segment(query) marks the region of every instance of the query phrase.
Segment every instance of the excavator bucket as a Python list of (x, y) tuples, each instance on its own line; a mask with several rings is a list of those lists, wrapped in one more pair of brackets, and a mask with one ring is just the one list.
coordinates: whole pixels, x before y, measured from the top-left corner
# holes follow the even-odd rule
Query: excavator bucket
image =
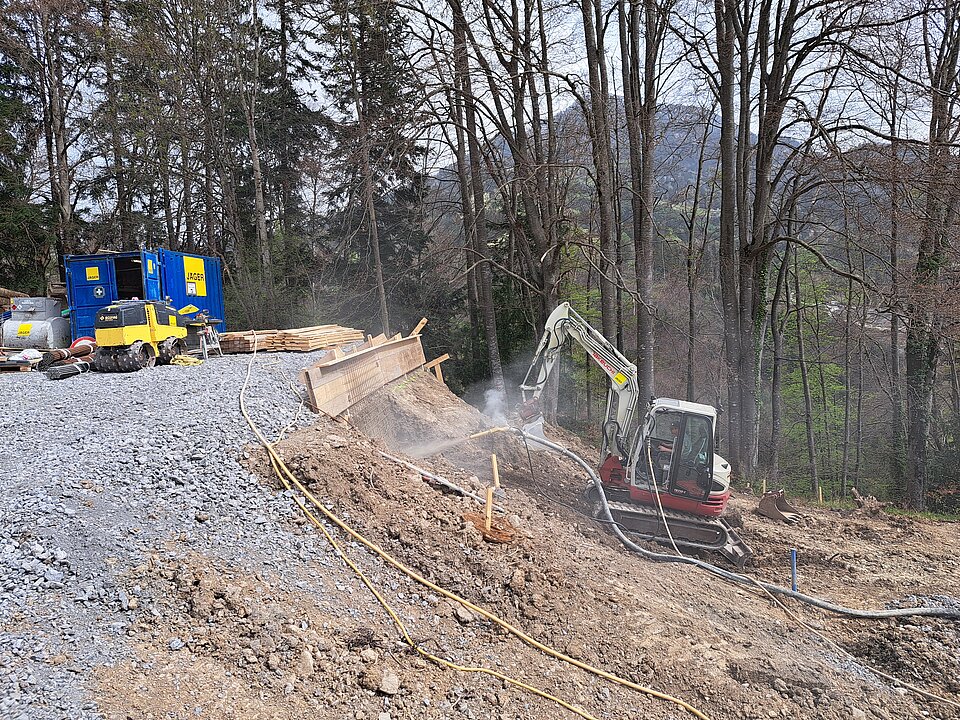
[(770, 491), (766, 492), (762, 495), (757, 509), (760, 514), (771, 519), (783, 522), (789, 524), (797, 523), (802, 517), (800, 511), (789, 503), (785, 496), (785, 491), (781, 489), (777, 491)]
[[(544, 419), (542, 415), (541, 415), (530, 422), (525, 423), (522, 427), (523, 434), (531, 436), (537, 439), (545, 440), (547, 439), (543, 431)], [(543, 449), (543, 448), (535, 443), (536, 447), (539, 449)]]

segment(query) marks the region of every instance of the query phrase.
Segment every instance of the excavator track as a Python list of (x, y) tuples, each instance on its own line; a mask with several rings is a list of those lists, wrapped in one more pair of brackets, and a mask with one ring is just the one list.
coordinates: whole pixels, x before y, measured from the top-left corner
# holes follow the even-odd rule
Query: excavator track
[[(740, 537), (737, 531), (720, 518), (714, 520), (691, 514), (664, 509), (662, 518), (658, 508), (613, 501), (608, 501), (609, 506), (614, 520), (626, 531), (640, 538), (669, 545), (671, 535), (676, 545), (718, 552), (741, 569), (752, 556), (754, 552)], [(603, 511), (598, 501), (595, 505), (597, 516)], [(664, 516), (669, 526), (669, 536), (663, 522)]]

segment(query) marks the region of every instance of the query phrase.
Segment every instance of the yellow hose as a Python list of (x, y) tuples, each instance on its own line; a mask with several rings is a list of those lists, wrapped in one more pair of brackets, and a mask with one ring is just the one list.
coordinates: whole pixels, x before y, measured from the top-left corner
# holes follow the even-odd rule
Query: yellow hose
[[(425, 650), (414, 641), (402, 620), (365, 574), (346, 554), (342, 547), (310, 510), (298, 499), (298, 505), (308, 518), (323, 534), (340, 557), (356, 574), (366, 586), (389, 615), (401, 633), (405, 642), (419, 654), (432, 662), (458, 671), (487, 674), (513, 686), (526, 690), (555, 703), (588, 720), (599, 720), (596, 717), (547, 692), (512, 677), (484, 667), (463, 666), (435, 655)], [(271, 455), (271, 464), (287, 489), (292, 488), (281, 473), (275, 457)]]
[(500, 432), (509, 432), (514, 429), (509, 426), (503, 426), (501, 427), (497, 427), (476, 433), (464, 438), (464, 442)]
[[(406, 566), (375, 543), (369, 540), (344, 522), (335, 514), (325, 508), (294, 475), (276, 451), (273, 445), (261, 432), (248, 413), (245, 404), (245, 394), (256, 353), (256, 348), (248, 364), (247, 372), (239, 397), (241, 412), (250, 427), (268, 453), (274, 470), (286, 488), (295, 487), (324, 516), (348, 535), (416, 582), (488, 619), (527, 644), (552, 657), (619, 685), (677, 705), (701, 720), (711, 720), (708, 716), (683, 700), (633, 682), (574, 658), (540, 642), (498, 616), (437, 585)], [(321, 528), (325, 535), (341, 556), (358, 575), (401, 628), (406, 640), (421, 654), (435, 662), (469, 672), (483, 672), (549, 699), (585, 718), (590, 716), (559, 699), (533, 687), (485, 668), (464, 668), (426, 653), (411, 640), (396, 615), (355, 564), (350, 561), (319, 521), (302, 504), (298, 503), (314, 524)]]

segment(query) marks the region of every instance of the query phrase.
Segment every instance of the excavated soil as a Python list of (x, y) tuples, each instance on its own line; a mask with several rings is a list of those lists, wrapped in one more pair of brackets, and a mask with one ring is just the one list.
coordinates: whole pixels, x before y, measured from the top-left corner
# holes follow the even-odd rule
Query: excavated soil
[[(688, 702), (711, 718), (956, 718), (958, 708), (924, 699), (869, 671), (868, 665), (960, 702), (960, 623), (926, 618), (854, 622), (788, 601), (790, 610), (843, 649), (835, 647), (750, 589), (678, 564), (655, 564), (628, 552), (587, 514), (580, 497), (586, 478), (572, 461), (528, 449), (512, 435), (496, 434), (463, 444), (450, 443), (494, 425), (426, 373), (413, 373), (355, 407), (347, 420), (322, 419), (277, 444), (288, 466), (330, 510), (425, 578), (497, 614), (536, 639), (587, 663)], [(305, 554), (300, 578), (281, 572), (255, 575), (196, 556), (171, 553), (130, 574), (150, 608), (129, 633), (138, 658), (102, 671), (97, 690), (101, 706), (116, 718), (188, 718), (202, 705), (204, 718), (570, 718), (571, 711), (487, 675), (442, 668), (421, 658), (404, 643), (394, 623), (352, 571), (338, 562), (319, 564)], [(742, 535), (756, 553), (751, 575), (778, 584), (789, 584), (789, 549), (798, 549), (801, 590), (853, 607), (917, 606), (929, 603), (959, 603), (958, 525), (806, 507), (800, 526), (781, 525), (755, 514), (755, 497), (737, 496), (730, 511), (742, 518)], [(599, 718), (693, 717), (674, 704), (611, 683), (548, 656), (390, 567), (356, 542), (347, 540), (344, 549), (370, 579), (422, 647), (455, 663), (496, 669), (556, 695)], [(381, 456), (391, 452), (480, 495), (490, 482), (490, 452), (497, 452), (503, 489), (495, 498), (517, 537), (507, 545), (487, 542), (463, 516), (479, 509), (474, 501), (434, 485), (409, 469)], [(262, 454), (252, 456), (265, 481), (283, 491)], [(294, 513), (284, 521), (305, 536), (319, 531)], [(595, 453), (567, 434), (553, 436), (593, 461)]]

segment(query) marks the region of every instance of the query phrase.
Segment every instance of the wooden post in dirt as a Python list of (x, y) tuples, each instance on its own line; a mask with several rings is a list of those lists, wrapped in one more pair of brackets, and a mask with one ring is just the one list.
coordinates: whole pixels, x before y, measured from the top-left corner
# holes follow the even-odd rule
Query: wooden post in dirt
[(498, 467), (498, 461), (495, 453), (491, 455), (492, 473), (494, 485), (494, 488), (499, 489), (500, 487), (500, 481)]
[(492, 486), (486, 488), (486, 498), (484, 522), (485, 529), (489, 532), (491, 529), (492, 520), (493, 502), (494, 489)]
[(818, 485), (818, 490), (819, 504), (823, 505), (823, 492), (822, 485)]
[(433, 370), (439, 382), (444, 382), (444, 380), (440, 364), (450, 358), (450, 354), (444, 354), (444, 355), (429, 362), (424, 365), (425, 370)]

